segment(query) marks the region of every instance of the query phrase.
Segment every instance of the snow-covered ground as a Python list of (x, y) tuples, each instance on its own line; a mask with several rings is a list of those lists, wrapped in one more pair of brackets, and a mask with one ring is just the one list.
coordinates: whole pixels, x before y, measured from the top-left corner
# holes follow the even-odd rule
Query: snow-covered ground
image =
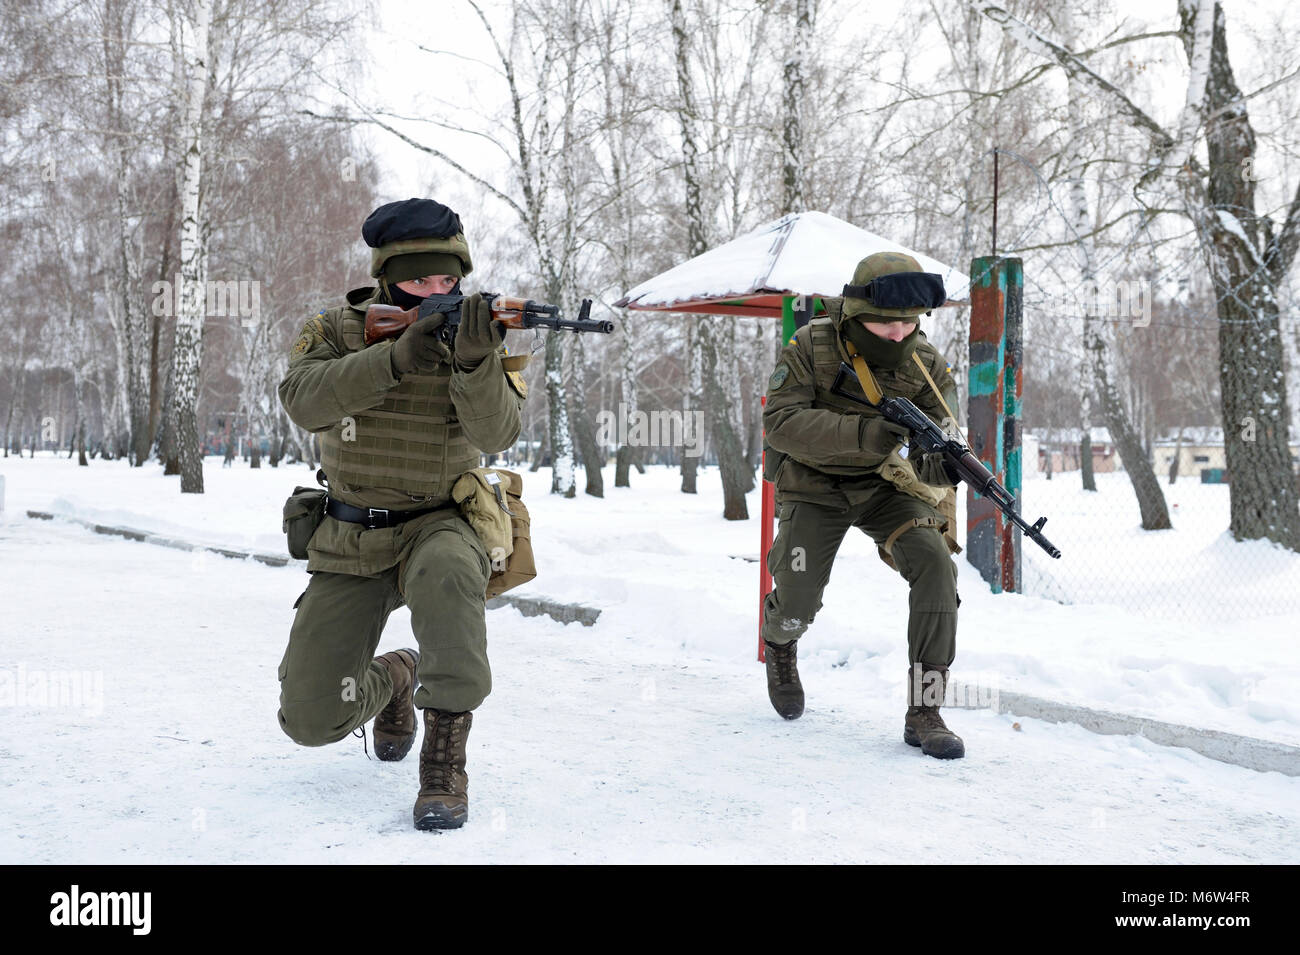
[[(967, 759), (943, 764), (901, 743), (907, 589), (857, 533), (846, 539), (819, 617), (799, 647), (809, 706), (803, 720), (785, 724), (770, 709), (756, 652), (758, 566), (758, 521), (722, 522), (716, 469), (704, 470), (698, 497), (677, 494), (675, 472), (657, 468), (599, 500), (548, 496), (549, 472), (526, 476), (540, 575), (529, 591), (602, 608), (591, 629), (497, 609), (488, 616), (495, 690), (477, 714), (471, 741), (471, 822), (464, 832), (437, 837), (409, 830), (416, 765), (367, 762), (358, 739), (315, 750), (297, 747), (278, 730), (276, 668), (305, 576), (297, 567), (283, 569), (100, 537), (73, 525), (27, 520), (24, 509), (39, 508), (219, 543), (282, 551), (279, 508), (294, 484), (313, 483), (306, 468), (253, 471), (209, 461), (205, 496), (185, 496), (156, 469), (40, 457), (0, 462), (8, 487), (1, 533), (0, 669), (11, 674), (90, 672), (88, 705), (12, 705), (0, 731), (0, 861), (816, 861), (1297, 862), (1300, 779), (1245, 770), (1131, 737), (1109, 737), (983, 710), (950, 710), (949, 723), (967, 740)], [(989, 591), (960, 557), (962, 610), (954, 675), (971, 683), (1295, 744), (1300, 742), (1298, 614), (1201, 624)], [(1057, 481), (1032, 483), (1027, 511), (1050, 513), (1065, 560), (1093, 545), (1073, 537), (1068, 508), (1039, 494)], [(411, 644), (408, 614), (391, 618), (382, 649)]]

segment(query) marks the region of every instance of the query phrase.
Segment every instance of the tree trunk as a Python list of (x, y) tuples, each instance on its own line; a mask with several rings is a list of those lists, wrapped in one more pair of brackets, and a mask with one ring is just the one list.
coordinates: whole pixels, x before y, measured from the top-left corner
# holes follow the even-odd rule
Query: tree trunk
[(542, 466), (548, 452), (549, 446), (549, 428), (543, 432), (541, 441), (535, 453), (535, 458), (531, 463), (529, 469), (530, 473), (536, 473)]
[[(622, 407), (630, 436), (633, 422), (639, 406), (639, 398), (635, 362), (635, 350), (636, 346), (634, 323), (626, 320), (620, 323), (620, 333), (624, 339), (622, 351), (619, 358), (619, 391)], [(631, 447), (625, 443), (618, 447), (616, 456), (615, 477), (615, 487), (630, 487), (630, 466), (637, 457), (639, 449)]]
[(782, 198), (783, 214), (796, 213), (805, 210), (803, 138), (801, 117), (804, 95), (804, 58), (811, 50), (813, 15), (813, 0), (795, 0), (794, 7), (793, 41), (787, 51), (783, 67), (783, 96), (784, 104), (782, 180), (783, 192)]
[(703, 323), (699, 326), (701, 338), (700, 349), (704, 362), (705, 402), (709, 410), (710, 431), (717, 454), (724, 495), (724, 520), (748, 520), (745, 494), (754, 487), (753, 473), (749, 467), (733, 414), (734, 392), (730, 386), (734, 381), (734, 319), (724, 316), (707, 325)]
[(574, 454), (567, 408), (567, 396), (563, 373), (564, 356), (563, 339), (559, 334), (550, 334), (546, 336), (545, 355), (545, 382), (549, 407), (548, 432), (553, 471), (551, 491), (570, 499), (576, 495)]
[(180, 269), (182, 286), (174, 346), (175, 392), (173, 397), (174, 433), (180, 460), (182, 493), (203, 493), (203, 457), (197, 415), (203, 325), (206, 305), (208, 224), (203, 199), (203, 123), (208, 80), (208, 38), (212, 0), (196, 0), (194, 21), (185, 20), (181, 26), (189, 42), (185, 43), (187, 95), (182, 140), (185, 145), (182, 190), (183, 211), (181, 224)]
[[(1080, 467), (1082, 474), (1082, 486), (1085, 491), (1096, 491), (1093, 461), (1093, 449), (1089, 430), (1084, 428), (1079, 446), (1080, 462)], [(1085, 416), (1086, 421), (1089, 416)]]
[[(1083, 309), (1083, 350), (1085, 367), (1080, 372), (1081, 390), (1089, 390), (1098, 397), (1101, 413), (1128, 475), (1138, 502), (1142, 528), (1147, 530), (1166, 529), (1171, 527), (1165, 500), (1150, 460), (1143, 452), (1141, 443), (1115, 385), (1111, 352), (1105, 326), (1097, 311), (1097, 282), (1091, 242), (1087, 235), (1088, 214), (1083, 179), (1082, 143), (1087, 141), (1079, 103), (1084, 89), (1072, 71), (1068, 76), (1069, 117), (1073, 155), (1072, 167), (1075, 180), (1070, 191), (1076, 238), (1075, 244), (1085, 295), (1092, 293), (1092, 299)], [(1084, 414), (1086, 426), (1091, 426), (1091, 401)], [(1095, 481), (1090, 489), (1085, 475), (1085, 489), (1095, 490)], [(1091, 472), (1091, 457), (1089, 453), (1087, 466)]]
[[(1219, 329), (1221, 400), (1226, 461), (1230, 485), (1230, 530), (1236, 540), (1269, 539), (1300, 551), (1300, 506), (1289, 446), (1289, 412), (1277, 290), (1284, 280), (1295, 251), (1272, 241), (1271, 224), (1255, 214), (1254, 179), (1242, 173), (1255, 154), (1255, 136), (1228, 58), (1222, 9), (1216, 2), (1213, 8), (1213, 41), (1206, 95), (1209, 170), (1206, 202), (1197, 204), (1196, 226), (1216, 292)], [(1181, 5), (1184, 47), (1193, 56), (1192, 9)], [(1293, 236), (1300, 211), (1299, 192), (1281, 236)]]
[[(683, 395), (683, 435), (690, 423), (695, 421), (703, 404), (703, 364), (702, 343), (706, 336), (703, 326), (705, 320), (693, 315), (687, 318), (686, 358), (687, 366), (686, 386)], [(697, 494), (697, 478), (699, 455), (687, 453), (690, 449), (684, 443), (681, 449), (680, 473), (681, 477), (681, 493)], [(698, 433), (695, 438), (702, 448), (703, 435)]]
[[(681, 0), (668, 0), (670, 24), (674, 41), (677, 83), (679, 96), (677, 114), (682, 138), (683, 174), (688, 241), (687, 257), (695, 257), (708, 250), (698, 158), (697, 135), (693, 119), (697, 115), (690, 70), (689, 38)], [(694, 411), (702, 406), (702, 363), (700, 326), (704, 320), (693, 316), (687, 319), (686, 365), (687, 377), (683, 400), (683, 422), (694, 420)], [(686, 453), (688, 449), (683, 446), (681, 462), (681, 492), (696, 494), (698, 458)]]
[(586, 375), (585, 346), (582, 334), (574, 335), (569, 346), (569, 357), (571, 367), (569, 396), (572, 404), (572, 415), (573, 433), (577, 441), (586, 479), (585, 494), (603, 499), (603, 471), (605, 450), (597, 441), (593, 421), (592, 409), (588, 405), (586, 394)]

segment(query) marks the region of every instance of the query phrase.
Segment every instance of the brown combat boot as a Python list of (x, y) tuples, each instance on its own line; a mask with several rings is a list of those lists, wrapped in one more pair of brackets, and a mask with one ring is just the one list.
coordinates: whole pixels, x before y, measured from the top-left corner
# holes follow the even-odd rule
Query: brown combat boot
[[(905, 718), (904, 742), (912, 746), (919, 746), (924, 754), (942, 759), (960, 758), (964, 756), (964, 744), (962, 739), (948, 729), (939, 713), (940, 705), (945, 696), (949, 669), (920, 663), (908, 670), (908, 707)], [(920, 667), (919, 680), (915, 680), (917, 667)], [(938, 678), (930, 677), (929, 673), (938, 673)]]
[(796, 640), (780, 646), (765, 640), (765, 661), (769, 698), (775, 710), (785, 719), (792, 720), (799, 718), (803, 712), (805, 699), (797, 668)]
[(425, 729), (419, 760), (420, 789), (413, 811), (415, 829), (434, 830), (459, 828), (465, 823), (468, 813), (467, 789), (468, 779), (465, 769), (467, 736), (472, 724), (472, 712), (453, 713), (427, 708), (423, 710)]
[(393, 686), (393, 693), (389, 702), (375, 718), (373, 728), (374, 749), (378, 759), (386, 761), (399, 761), (411, 750), (417, 731), (417, 723), (413, 701), (416, 682), (417, 651), (405, 648), (383, 654), (375, 659), (388, 670)]

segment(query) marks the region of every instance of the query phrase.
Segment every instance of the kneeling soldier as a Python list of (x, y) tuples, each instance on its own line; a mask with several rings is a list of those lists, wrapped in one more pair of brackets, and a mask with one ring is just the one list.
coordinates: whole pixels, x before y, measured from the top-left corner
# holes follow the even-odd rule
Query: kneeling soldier
[[(778, 713), (791, 720), (803, 713), (804, 695), (797, 671), (796, 642), (817, 613), (836, 553), (850, 525), (870, 534), (885, 558), (910, 584), (908, 702), (903, 739), (932, 757), (963, 757), (963, 741), (947, 728), (939, 713), (954, 652), (957, 608), (956, 573), (939, 508), (953, 500), (951, 490), (956, 481), (937, 454), (904, 458), (907, 433), (886, 420), (867, 400), (872, 390), (909, 399), (940, 423), (955, 414), (956, 392), (946, 361), (918, 329), (919, 316), (943, 298), (937, 275), (926, 278), (915, 258), (899, 253), (878, 253), (861, 260), (843, 299), (825, 299), (828, 312), (797, 331), (771, 375), (763, 418), (766, 444), (765, 478), (774, 481), (779, 520), (777, 536), (766, 559), (776, 587), (765, 601), (762, 625), (770, 700)], [(873, 304), (874, 279), (893, 283), (890, 308)], [(916, 306), (897, 306), (899, 288), (915, 291)], [(859, 355), (867, 367), (854, 368)]]
[[(465, 298), (453, 349), (437, 338), (439, 321), (416, 321), (396, 340), (363, 345), (366, 306), (376, 302), (411, 307), (430, 294), (456, 292), (473, 265), (457, 214), (433, 200), (413, 199), (380, 206), (362, 225), (378, 286), (349, 291), (346, 302), (306, 322), (278, 391), (289, 417), (319, 436), (328, 491), (326, 515), (307, 546), (311, 581), (302, 596), (278, 675), (281, 683), (279, 722), (285, 733), (302, 745), (324, 745), (341, 739), (374, 717), (375, 754), (382, 760), (400, 760), (411, 749), (417, 730), (415, 708), (423, 709), (424, 737), (419, 760), (420, 791), (413, 810), (416, 829), (457, 828), (467, 819), (466, 743), (473, 712), (491, 691), (491, 677), (486, 649), (485, 592), (492, 567), (485, 547), (451, 501), (450, 491), (460, 475), (478, 466), (480, 453), (507, 450), (520, 435), (524, 384), (517, 374), (503, 370), (502, 330), (478, 294)], [(373, 657), (390, 612), (408, 605), (419, 651), (404, 649)]]

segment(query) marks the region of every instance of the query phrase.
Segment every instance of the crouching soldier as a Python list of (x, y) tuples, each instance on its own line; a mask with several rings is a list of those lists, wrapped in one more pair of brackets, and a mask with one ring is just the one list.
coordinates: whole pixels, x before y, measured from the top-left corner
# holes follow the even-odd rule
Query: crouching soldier
[[(401, 760), (412, 747), (417, 731), (416, 709), (422, 710), (424, 727), (414, 819), (416, 829), (460, 828), (468, 817), (466, 747), (473, 712), (490, 692), (491, 678), (486, 648), (485, 593), (492, 566), (483, 543), (450, 499), (456, 479), (479, 464), (480, 453), (511, 448), (520, 433), (524, 384), (516, 373), (503, 370), (502, 329), (478, 294), (465, 298), (452, 348), (438, 338), (439, 321), (425, 319), (412, 324), (394, 341), (363, 342), (366, 307), (374, 302), (412, 308), (431, 293), (455, 293), (473, 265), (457, 214), (433, 200), (413, 199), (380, 206), (362, 225), (377, 286), (351, 290), (345, 303), (308, 320), (295, 346), (278, 394), (291, 419), (319, 436), (328, 494), (325, 515), (307, 547), (310, 582), (301, 597), (278, 675), (281, 683), (279, 722), (286, 734), (304, 746), (337, 742), (374, 717), (374, 749), (381, 760)], [(389, 614), (403, 604), (409, 607), (417, 648), (392, 651), (372, 660)]]
[[(947, 728), (939, 712), (954, 655), (957, 612), (956, 570), (944, 532), (955, 480), (937, 453), (906, 458), (908, 433), (887, 421), (868, 400), (872, 393), (907, 397), (938, 423), (955, 416), (956, 391), (945, 360), (919, 330), (919, 316), (944, 300), (939, 276), (926, 275), (913, 257), (898, 253), (878, 253), (861, 260), (842, 299), (825, 299), (827, 313), (797, 331), (770, 377), (763, 419), (766, 444), (765, 478), (774, 482), (779, 521), (777, 535), (767, 559), (776, 586), (765, 602), (762, 626), (770, 701), (781, 716), (793, 720), (803, 714), (804, 696), (797, 669), (796, 642), (816, 616), (838, 547), (851, 525), (873, 537), (883, 557), (910, 585), (908, 626), (908, 697), (903, 740), (940, 759), (964, 756), (964, 742)], [(873, 304), (877, 296), (892, 307)]]

